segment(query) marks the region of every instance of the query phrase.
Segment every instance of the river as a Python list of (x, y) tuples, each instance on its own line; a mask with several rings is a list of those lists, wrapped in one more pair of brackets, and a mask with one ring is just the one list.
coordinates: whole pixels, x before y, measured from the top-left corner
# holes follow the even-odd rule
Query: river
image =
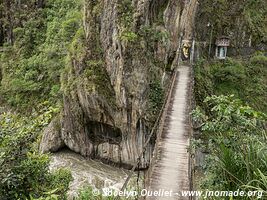
[[(127, 177), (127, 175), (130, 171), (105, 164), (99, 161), (96, 161), (91, 159), (87, 159), (80, 155), (74, 152), (65, 149), (59, 152), (52, 154), (52, 157), (50, 165), (50, 170), (52, 171), (61, 168), (66, 168), (70, 170), (72, 174), (74, 180), (70, 184), (68, 194), (68, 200), (71, 200), (78, 196), (80, 189), (89, 185), (95, 188), (99, 189), (106, 188), (110, 188), (115, 190), (119, 190), (122, 186), (124, 182)], [(131, 181), (131, 185), (136, 185), (137, 178), (137, 174), (134, 175)], [(142, 185), (141, 183), (138, 184)]]

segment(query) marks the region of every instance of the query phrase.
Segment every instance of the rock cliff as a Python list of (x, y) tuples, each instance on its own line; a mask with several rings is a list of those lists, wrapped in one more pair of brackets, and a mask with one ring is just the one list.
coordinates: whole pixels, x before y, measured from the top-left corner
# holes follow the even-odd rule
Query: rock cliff
[[(56, 151), (64, 145), (70, 149), (85, 156), (102, 159), (116, 163), (131, 165), (136, 161), (138, 155), (142, 148), (160, 109), (164, 95), (164, 89), (168, 84), (169, 77), (177, 61), (177, 50), (179, 45), (181, 33), (185, 35), (190, 28), (193, 17), (185, 13), (194, 12), (197, 1), (159, 0), (85, 0), (84, 5), (82, 26), (76, 34), (70, 49), (68, 59), (69, 64), (66, 68), (61, 80), (64, 93), (63, 109), (59, 120), (55, 119), (45, 131), (40, 148), (41, 152)], [(141, 161), (140, 168), (148, 167), (153, 148), (152, 141)], [(56, 124), (60, 124), (58, 129), (54, 127)]]

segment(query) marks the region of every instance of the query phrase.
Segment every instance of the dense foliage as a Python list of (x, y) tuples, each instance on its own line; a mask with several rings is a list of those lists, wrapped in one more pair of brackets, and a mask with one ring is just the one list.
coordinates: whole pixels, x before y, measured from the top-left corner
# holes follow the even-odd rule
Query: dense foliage
[(202, 103), (207, 96), (225, 94), (223, 95), (228, 95), (235, 94), (236, 97), (241, 99), (244, 103), (249, 105), (258, 111), (267, 112), (267, 101), (266, 103), (267, 95), (267, 57), (262, 54), (256, 54), (248, 60), (234, 59), (230, 59), (230, 58), (225, 61), (216, 61), (208, 62), (204, 60), (198, 62), (195, 66), (195, 97), (198, 105), (203, 106), (207, 106)]
[(59, 111), (56, 105), (61, 101), (60, 82), (61, 73), (68, 61), (67, 56), (68, 50), (73, 39), (81, 24), (81, 5), (80, 1), (65, 0), (51, 0), (45, 1), (41, 0), (17, 1), (2, 0), (0, 6), (0, 103), (8, 107), (16, 108), (16, 112), (0, 112), (0, 199), (6, 200), (21, 199), (37, 199), (41, 200), (60, 199), (65, 199), (68, 185), (72, 178), (69, 171), (62, 169), (52, 173), (48, 168), (50, 160), (49, 155), (40, 155), (37, 148), (41, 133), (51, 120)]
[[(245, 191), (251, 190), (261, 192), (266, 196), (267, 186), (267, 147), (266, 149), (267, 137), (266, 131), (264, 128), (267, 118), (265, 114), (255, 111), (251, 107), (242, 105), (241, 101), (233, 97), (235, 96), (222, 96), (215, 96), (207, 97), (204, 103), (211, 108), (209, 114), (202, 111), (198, 107), (193, 113), (194, 119), (200, 123), (202, 133), (201, 137), (202, 141), (202, 147), (204, 151), (209, 153), (206, 159), (206, 163), (204, 167), (205, 175), (201, 187), (205, 189), (216, 191), (234, 191), (241, 190)], [(239, 198), (243, 199), (246, 197), (241, 197)]]
[[(267, 59), (263, 54), (258, 54), (246, 60), (229, 59), (225, 61), (219, 61), (207, 62), (203, 60), (196, 64), (195, 69), (195, 98), (198, 106), (193, 113), (194, 120), (200, 129), (201, 133), (200, 138), (191, 144), (196, 144), (200, 150), (207, 153), (203, 170), (204, 174), (200, 182), (200, 188), (216, 191), (237, 191), (238, 189), (244, 191), (256, 191), (263, 195), (267, 195), (267, 151), (266, 146), (267, 142), (266, 125), (267, 117), (266, 112), (267, 106), (266, 102), (267, 96), (267, 79), (266, 64)], [(239, 199), (245, 199), (250, 197), (239, 197)]]
[(35, 142), (43, 128), (47, 125), (58, 109), (42, 105), (38, 113), (33, 113), (31, 117), (27, 117), (9, 113), (1, 113), (0, 118), (0, 161), (1, 165), (0, 172), (0, 199), (8, 199), (6, 200), (36, 198), (36, 197), (55, 195), (61, 199), (65, 199), (65, 194), (68, 188), (68, 185), (71, 179), (71, 174), (65, 170), (61, 170), (54, 173), (49, 172), (48, 167), (49, 163), (49, 159), (48, 155), (39, 155), (36, 142)]
[[(65, 66), (69, 46), (81, 23), (81, 6), (79, 1), (66, 0), (62, 1), (48, 0), (44, 7), (37, 9), (34, 5), (34, 1), (20, 1), (22, 5), (12, 4), (10, 5), (12, 9), (9, 14), (15, 21), (12, 22), (12, 30), (10, 27), (10, 32), (12, 32), (12, 42), (9, 40), (7, 35), (4, 41), (4, 51), (0, 54), (1, 58), (1, 67), (2, 75), (0, 89), (0, 94), (3, 100), (12, 106), (23, 108), (29, 107), (29, 100), (33, 106), (43, 101), (48, 99), (56, 101), (60, 91), (60, 75)], [(6, 22), (4, 16), (2, 20), (10, 26), (10, 22)], [(2, 3), (4, 7), (6, 3)], [(20, 22), (16, 23), (18, 19)]]

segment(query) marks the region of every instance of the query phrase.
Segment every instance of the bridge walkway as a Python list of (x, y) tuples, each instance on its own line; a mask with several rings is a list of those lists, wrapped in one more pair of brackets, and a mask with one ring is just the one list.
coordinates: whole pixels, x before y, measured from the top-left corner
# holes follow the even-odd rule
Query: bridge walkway
[(183, 65), (178, 68), (178, 75), (175, 81), (171, 102), (168, 106), (168, 110), (164, 122), (163, 131), (157, 145), (155, 162), (151, 169), (151, 173), (148, 190), (156, 191), (163, 190), (168, 191), (172, 191), (171, 197), (148, 197), (149, 200), (160, 200), (171, 199), (180, 200), (188, 199), (190, 198), (181, 197), (181, 190), (189, 190), (189, 155), (188, 151), (189, 143), (189, 129), (190, 131), (188, 98), (190, 91), (190, 66)]

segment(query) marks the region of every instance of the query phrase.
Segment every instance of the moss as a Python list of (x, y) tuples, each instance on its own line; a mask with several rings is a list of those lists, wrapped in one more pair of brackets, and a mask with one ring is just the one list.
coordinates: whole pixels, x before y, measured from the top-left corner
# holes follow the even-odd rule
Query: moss
[(72, 69), (65, 70), (64, 74), (62, 76), (62, 89), (65, 95), (69, 95), (75, 91), (76, 91), (77, 87), (83, 87), (88, 94), (96, 94), (103, 98), (112, 108), (116, 107), (115, 97), (115, 93), (110, 83), (110, 80), (108, 75), (104, 67), (104, 62), (101, 60), (89, 60), (84, 62), (84, 68), (83, 72), (79, 75), (74, 75), (72, 71)]
[(159, 80), (153, 80), (149, 85), (148, 105), (148, 115), (151, 126), (152, 125), (154, 124), (163, 104), (164, 98), (164, 91)]
[(131, 28), (131, 27), (133, 20), (133, 15), (134, 9), (132, 5), (132, 1), (130, 0), (120, 0), (118, 3), (118, 9), (119, 19), (120, 25), (127, 29)]
[(132, 43), (137, 41), (138, 39), (138, 35), (133, 29), (133, 25), (134, 17), (133, 19), (134, 12), (134, 8), (131, 0), (121, 0), (118, 2), (118, 6), (119, 24), (121, 29), (120, 34), (120, 39), (125, 42), (130, 42)]
[(71, 56), (76, 57), (74, 58), (80, 61), (85, 57), (86, 53), (86, 48), (85, 46), (86, 42), (84, 29), (82, 27), (80, 28), (79, 28), (75, 35), (73, 40), (70, 46), (70, 50)]
[(138, 37), (138, 35), (133, 32), (130, 31), (126, 32), (128, 31), (124, 31), (123, 33), (122, 31), (120, 38), (122, 41), (129, 42), (133, 42), (137, 41)]
[(86, 69), (84, 72), (84, 77), (89, 81), (87, 84), (88, 89), (89, 91), (93, 91), (95, 88), (99, 95), (100, 95), (104, 97), (110, 105), (111, 106), (114, 108), (115, 104), (116, 106), (115, 99), (115, 93), (110, 83), (110, 79), (108, 74), (104, 67), (104, 62), (101, 60), (91, 60), (86, 62)]
[(159, 11), (155, 12), (159, 14), (156, 16), (156, 21), (155, 19), (156, 24), (163, 25), (164, 23), (164, 12), (167, 8), (169, 1), (167, 0), (163, 1), (162, 0), (158, 6), (158, 10)]
[(99, 17), (100, 17), (101, 14), (103, 9), (103, 1), (98, 1), (96, 5), (94, 6), (93, 11), (94, 12), (92, 12), (94, 16)]
[(62, 75), (62, 89), (66, 95), (70, 95), (78, 89), (76, 88), (81, 88), (88, 94), (86, 95), (94, 94), (98, 95), (101, 99), (114, 108), (115, 106), (115, 93), (110, 83), (109, 77), (105, 69), (103, 58), (103, 50), (101, 46), (100, 39), (100, 35), (97, 20), (101, 13), (102, 9), (102, 1), (95, 1), (89, 3), (85, 5), (88, 12), (85, 17), (86, 17), (86, 21), (91, 27), (80, 28), (76, 33), (70, 46), (70, 52), (68, 57), (66, 60), (66, 67)]

